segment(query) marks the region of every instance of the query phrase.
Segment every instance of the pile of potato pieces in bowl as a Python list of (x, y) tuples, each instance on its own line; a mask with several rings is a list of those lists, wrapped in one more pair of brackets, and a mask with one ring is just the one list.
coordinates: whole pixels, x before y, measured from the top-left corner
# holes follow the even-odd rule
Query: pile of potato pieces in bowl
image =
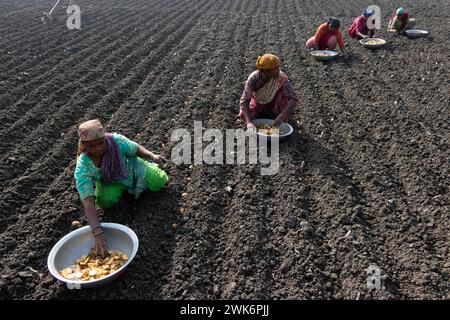
[(267, 124), (264, 124), (257, 126), (257, 129), (262, 133), (269, 136), (274, 135), (275, 135), (275, 132), (272, 130), (278, 129), (279, 131), (279, 135), (283, 135), (284, 133), (280, 128), (274, 125), (271, 126)]
[(381, 40), (379, 40), (373, 39), (375, 40), (370, 40), (366, 42), (366, 44), (371, 45), (380, 45), (385, 43)]
[(329, 57), (330, 55), (328, 53), (324, 52), (319, 52), (315, 54), (316, 56), (321, 57)]
[(108, 255), (104, 258), (97, 256), (92, 249), (87, 256), (84, 256), (77, 260), (75, 266), (70, 266), (60, 271), (60, 274), (65, 278), (71, 280), (88, 281), (100, 279), (114, 273), (122, 267), (128, 260), (128, 256), (117, 250), (109, 250)]

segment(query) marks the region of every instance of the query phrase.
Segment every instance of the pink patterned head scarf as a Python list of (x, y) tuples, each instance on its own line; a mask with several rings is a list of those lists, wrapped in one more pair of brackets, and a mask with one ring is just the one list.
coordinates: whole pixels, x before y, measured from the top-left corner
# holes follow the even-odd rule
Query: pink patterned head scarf
[(81, 142), (86, 142), (91, 141), (102, 138), (105, 136), (105, 130), (102, 125), (100, 121), (97, 119), (93, 119), (95, 120), (90, 120), (83, 123), (79, 126), (78, 130), (78, 134)]
[(101, 123), (98, 119), (95, 119), (84, 122), (78, 127), (79, 143), (91, 141), (105, 137), (107, 145), (106, 150), (102, 157), (101, 166), (102, 181), (108, 184), (116, 181), (120, 181), (128, 177), (128, 173), (126, 169), (117, 144), (114, 140), (112, 134), (106, 133)]

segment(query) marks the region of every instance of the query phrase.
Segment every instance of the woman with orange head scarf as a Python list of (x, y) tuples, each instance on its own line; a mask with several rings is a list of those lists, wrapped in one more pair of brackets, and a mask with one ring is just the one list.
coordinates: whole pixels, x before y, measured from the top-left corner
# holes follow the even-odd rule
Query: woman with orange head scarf
[(243, 93), (240, 100), (240, 117), (246, 121), (248, 129), (256, 129), (251, 120), (260, 117), (265, 113), (269, 118), (275, 118), (274, 124), (278, 125), (283, 122), (287, 121), (296, 105), (297, 97), (294, 89), (286, 74), (280, 70), (280, 59), (276, 56), (272, 54), (266, 54), (257, 58), (256, 66), (257, 70), (252, 73), (246, 81)]

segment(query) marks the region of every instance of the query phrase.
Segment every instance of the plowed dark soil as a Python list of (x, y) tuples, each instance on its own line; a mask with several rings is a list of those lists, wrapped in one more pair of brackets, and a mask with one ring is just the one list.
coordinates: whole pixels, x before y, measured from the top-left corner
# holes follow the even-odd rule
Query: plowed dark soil
[[(405, 5), (431, 37), (413, 40), (386, 33), (387, 18), (399, 3), (383, 0), (376, 3), (382, 8), (383, 30), (377, 34), (389, 42), (385, 48), (372, 52), (345, 36), (352, 58), (325, 63), (314, 62), (303, 44), (329, 16), (341, 17), (345, 29), (366, 5), (367, 1), (255, 0), (176, 0), (78, 1), (82, 14), (82, 30), (67, 30), (64, 3), (55, 10), (53, 23), (42, 24), (40, 17), (53, 6), (54, 1), (2, 0), (0, 4), (0, 298), (23, 299), (403, 299), (449, 299), (449, 172), (450, 2), (445, 0), (405, 1)], [(53, 279), (46, 268), (46, 256), (59, 238), (71, 231), (71, 221), (80, 220), (87, 225), (73, 179), (77, 142), (76, 127), (81, 121), (99, 117), (110, 131), (121, 133), (168, 158), (174, 145), (170, 140), (173, 129), (192, 128), (195, 120), (203, 120), (203, 127), (222, 129), (244, 127), (235, 122), (244, 81), (253, 70), (256, 56), (269, 51), (278, 55), (300, 98), (292, 123), (297, 130), (291, 139), (281, 145), (280, 171), (275, 176), (261, 176), (259, 165), (231, 165), (166, 166), (171, 181), (162, 193), (144, 193), (138, 201), (126, 196), (116, 207), (103, 213), (103, 220), (125, 224), (136, 232), (140, 240), (139, 254), (125, 274), (108, 286), (87, 290), (70, 290)], [(368, 290), (366, 268), (375, 263), (383, 270), (383, 289), (372, 291)]]

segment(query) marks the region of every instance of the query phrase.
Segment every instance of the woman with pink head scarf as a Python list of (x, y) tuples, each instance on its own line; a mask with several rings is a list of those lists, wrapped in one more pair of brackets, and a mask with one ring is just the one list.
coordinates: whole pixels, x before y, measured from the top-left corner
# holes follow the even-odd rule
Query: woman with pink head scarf
[(144, 190), (157, 191), (162, 190), (168, 179), (167, 173), (158, 168), (158, 164), (162, 164), (167, 161), (164, 157), (154, 154), (135, 142), (122, 135), (114, 133), (107, 133), (98, 119), (94, 119), (81, 124), (78, 129), (79, 140), (78, 145), (78, 156), (74, 174), (77, 190), (84, 207), (85, 213), (93, 232), (94, 240), (94, 248), (97, 254), (104, 256), (107, 251), (107, 243), (98, 219), (96, 207), (101, 208), (109, 208), (118, 202), (125, 190), (138, 198)]

